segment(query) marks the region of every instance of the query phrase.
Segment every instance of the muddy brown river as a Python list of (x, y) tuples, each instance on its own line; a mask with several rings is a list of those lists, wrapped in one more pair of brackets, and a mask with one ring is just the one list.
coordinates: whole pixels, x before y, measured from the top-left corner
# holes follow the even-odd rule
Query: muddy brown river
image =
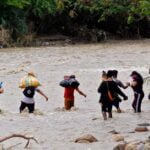
[[(3, 86), (5, 90), (5, 93), (0, 95), (0, 138), (14, 133), (25, 134), (29, 136), (33, 136), (38, 140), (39, 144), (37, 144), (32, 140), (29, 146), (29, 149), (34, 150), (112, 150), (117, 143), (113, 141), (112, 136), (109, 132), (115, 130), (119, 132), (124, 136), (126, 141), (139, 140), (144, 140), (149, 136), (149, 132), (143, 133), (131, 133), (139, 123), (150, 123), (150, 102), (147, 97), (150, 89), (150, 83), (148, 82), (144, 84), (145, 96), (142, 105), (142, 114), (135, 114), (132, 109), (131, 105), (133, 98), (133, 92), (131, 88), (126, 89), (124, 91), (129, 97), (128, 101), (122, 101), (120, 108), (125, 112), (120, 114), (116, 113), (113, 107), (113, 119), (108, 119), (107, 121), (103, 121), (99, 104), (98, 105), (99, 95), (97, 89), (101, 81), (100, 77), (102, 70), (115, 69), (119, 70), (119, 74), (118, 78), (124, 82), (130, 81), (130, 74), (133, 70), (137, 70), (139, 72), (145, 77), (149, 76), (148, 71), (150, 67), (150, 40), (134, 40), (132, 41), (113, 41), (99, 44), (71, 45), (50, 47), (28, 48), (22, 48), (0, 49), (0, 81), (4, 81)], [(47, 103), (44, 98), (37, 94), (35, 95), (36, 103), (36, 110), (35, 114), (29, 114), (26, 112), (22, 114), (19, 114), (19, 107), (22, 96), (22, 90), (18, 88), (18, 85), (20, 78), (27, 74), (25, 73), (30, 70), (34, 71), (42, 84), (40, 88), (50, 99)], [(59, 86), (59, 82), (62, 80), (64, 75), (69, 75), (74, 73), (80, 82), (80, 89), (86, 93), (87, 97), (86, 99), (76, 93), (75, 95), (76, 99), (75, 103), (76, 109), (68, 112), (60, 110), (63, 106), (63, 88)], [(14, 138), (2, 143), (4, 148), (14, 150), (23, 150), (26, 143), (25, 139)], [(93, 134), (99, 141), (91, 144), (74, 143), (74, 140), (85, 134)]]

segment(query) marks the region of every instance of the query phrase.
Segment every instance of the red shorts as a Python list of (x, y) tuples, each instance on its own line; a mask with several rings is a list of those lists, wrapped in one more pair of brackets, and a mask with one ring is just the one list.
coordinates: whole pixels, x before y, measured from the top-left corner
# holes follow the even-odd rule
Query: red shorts
[(64, 99), (64, 105), (66, 110), (70, 110), (72, 106), (73, 108), (74, 106), (74, 99)]

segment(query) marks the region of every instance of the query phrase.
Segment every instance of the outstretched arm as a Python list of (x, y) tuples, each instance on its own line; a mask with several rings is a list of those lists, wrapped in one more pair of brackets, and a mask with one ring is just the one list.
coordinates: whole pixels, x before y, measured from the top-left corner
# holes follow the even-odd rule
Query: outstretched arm
[(128, 84), (124, 85), (120, 80), (116, 80), (118, 81), (116, 82), (118, 86), (124, 89), (128, 88)]
[(47, 102), (48, 100), (48, 98), (41, 90), (37, 89), (35, 90), (46, 99)]
[(76, 91), (81, 95), (85, 97), (86, 97), (86, 93), (85, 95), (79, 88), (76, 88)]

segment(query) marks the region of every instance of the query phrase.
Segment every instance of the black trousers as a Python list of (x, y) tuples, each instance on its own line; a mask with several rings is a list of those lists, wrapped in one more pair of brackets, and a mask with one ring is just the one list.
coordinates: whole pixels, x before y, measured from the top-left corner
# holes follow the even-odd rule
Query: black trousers
[(138, 93), (136, 91), (134, 94), (134, 99), (132, 105), (133, 108), (135, 112), (141, 112), (141, 104), (144, 97), (144, 92), (143, 91)]
[(29, 104), (22, 102), (21, 101), (20, 109), (20, 113), (27, 107), (29, 111), (29, 113), (33, 113), (34, 111), (35, 104), (33, 103), (34, 104)]
[(107, 112), (111, 113), (112, 111), (112, 104), (102, 104), (101, 108), (102, 112)]
[(112, 105), (116, 107), (116, 109), (117, 109), (121, 108), (119, 107), (119, 103), (122, 101), (119, 96), (117, 96), (112, 103)]

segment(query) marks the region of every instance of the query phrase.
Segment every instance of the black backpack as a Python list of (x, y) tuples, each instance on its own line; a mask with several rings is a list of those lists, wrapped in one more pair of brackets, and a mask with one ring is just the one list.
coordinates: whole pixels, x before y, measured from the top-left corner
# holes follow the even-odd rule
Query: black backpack
[(26, 87), (24, 91), (23, 92), (23, 93), (26, 97), (33, 98), (35, 93), (35, 88), (33, 87)]

